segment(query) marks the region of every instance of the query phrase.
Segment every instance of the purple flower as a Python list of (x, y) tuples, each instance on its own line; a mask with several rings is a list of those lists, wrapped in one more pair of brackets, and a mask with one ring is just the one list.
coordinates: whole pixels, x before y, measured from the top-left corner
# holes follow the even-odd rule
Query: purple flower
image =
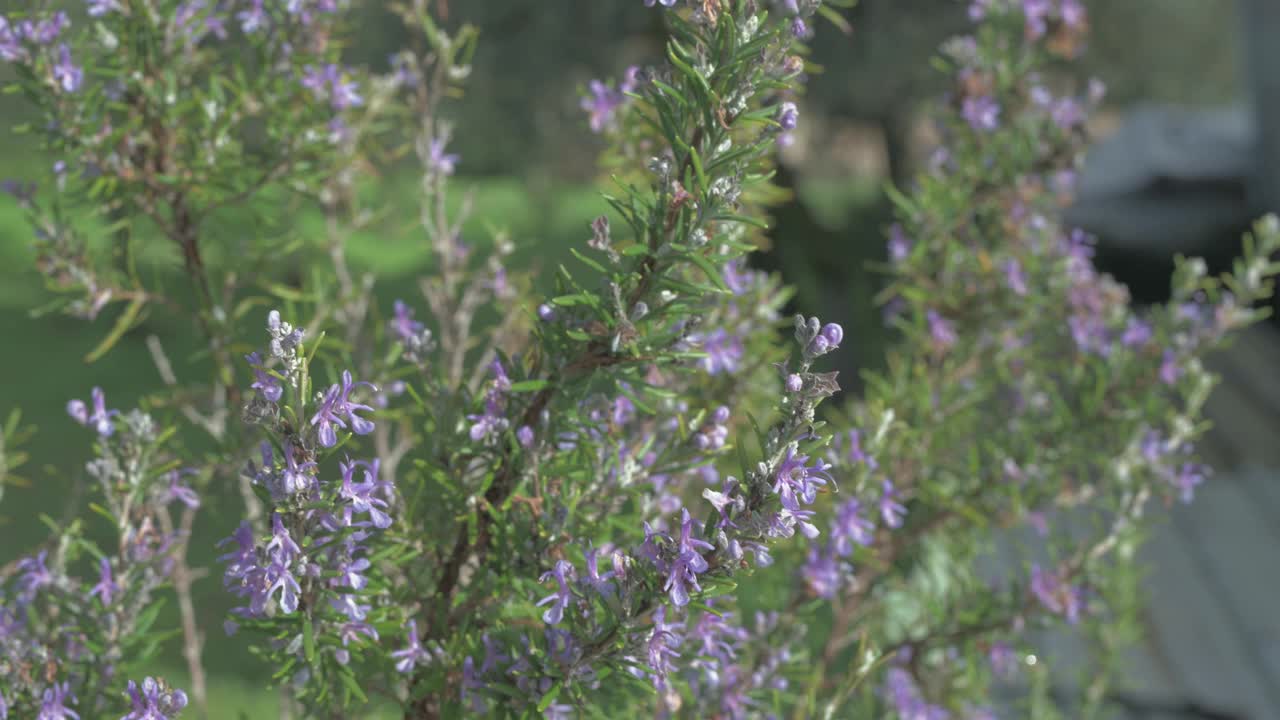
[(421, 644), (416, 627), (416, 620), (410, 619), (407, 624), (407, 634), (408, 646), (400, 650), (392, 651), (391, 656), (396, 659), (395, 667), (397, 671), (403, 674), (409, 673), (419, 664), (425, 665), (431, 661), (431, 656)]
[(797, 455), (794, 448), (789, 448), (786, 457), (777, 469), (774, 480), (773, 490), (779, 497), (784, 508), (793, 512), (800, 510), (802, 504), (811, 504), (815, 500), (818, 487), (834, 481), (829, 472), (831, 465), (815, 457), (813, 466), (808, 466), (809, 457), (805, 455)]
[(111, 418), (120, 413), (116, 410), (106, 410), (105, 405), (105, 396), (101, 388), (95, 387), (91, 389), (91, 397), (93, 405), (93, 412), (89, 413), (85, 403), (79, 400), (73, 400), (67, 403), (67, 413), (80, 424), (93, 427), (101, 437), (108, 437), (113, 434), (114, 428)]
[(963, 102), (961, 113), (966, 122), (977, 132), (992, 132), (998, 128), (1001, 108), (995, 99), (988, 96), (967, 97)]
[(991, 646), (988, 652), (988, 657), (993, 671), (998, 677), (1008, 678), (1016, 672), (1018, 659), (1016, 651), (1006, 643), (997, 640)]
[(544, 720), (573, 720), (574, 716), (574, 706), (562, 703), (554, 703), (543, 710), (543, 716)]
[(278, 557), (267, 566), (265, 574), (267, 585), (264, 592), (255, 592), (251, 607), (256, 608), (260, 611), (265, 609), (266, 601), (274, 599), (278, 591), (279, 595), (278, 605), (281, 611), (287, 615), (297, 611), (301, 589), (296, 579), (289, 568), (282, 563)]
[(250, 0), (247, 8), (240, 11), (236, 14), (236, 18), (240, 21), (242, 33), (251, 34), (265, 26), (268, 19), (263, 4), (263, 0)]
[(720, 519), (717, 524), (717, 528), (737, 527), (729, 518), (730, 510), (741, 510), (744, 506), (744, 502), (741, 497), (733, 497), (733, 488), (738, 485), (738, 480), (732, 476), (726, 476), (723, 485), (723, 492), (717, 491), (707, 488), (703, 490), (702, 496), (710, 502), (720, 514)]
[(79, 90), (83, 81), (83, 70), (72, 62), (70, 48), (65, 44), (61, 44), (58, 50), (58, 62), (53, 65), (52, 72), (55, 80), (65, 93), (73, 93)]
[(350, 642), (359, 640), (359, 635), (364, 635), (375, 641), (379, 639), (378, 631), (372, 626), (363, 622), (354, 621), (341, 624), (339, 635), (343, 647), (335, 650), (335, 657), (341, 665), (347, 665), (350, 660), (350, 653), (347, 648)]
[(1205, 466), (1193, 463), (1183, 463), (1172, 476), (1172, 482), (1179, 491), (1181, 501), (1188, 504), (1193, 500), (1195, 488), (1206, 479), (1210, 469)]
[(540, 606), (551, 603), (551, 607), (544, 611), (542, 618), (547, 624), (554, 625), (559, 623), (563, 618), (564, 610), (572, 600), (572, 595), (566, 574), (572, 575), (574, 566), (563, 560), (557, 560), (552, 571), (543, 574), (539, 582), (544, 582), (554, 577), (558, 586), (557, 591), (541, 600), (536, 605)]
[(199, 495), (190, 487), (180, 484), (180, 479), (183, 474), (194, 474), (191, 470), (180, 471), (175, 469), (168, 473), (169, 485), (163, 494), (163, 502), (169, 502), (173, 500), (178, 500), (191, 509), (196, 509), (200, 507)]
[(861, 516), (861, 503), (855, 498), (851, 498), (838, 507), (832, 527), (831, 536), (832, 547), (836, 554), (842, 557), (847, 557), (853, 553), (853, 543), (864, 546), (870, 545), (874, 539), (874, 524)]
[(816, 595), (825, 599), (831, 599), (835, 597), (840, 585), (840, 565), (834, 556), (821, 550), (815, 545), (810, 547), (807, 560), (801, 569), (801, 574), (809, 589)]
[(480, 714), (487, 712), (488, 706), (483, 696), (476, 691), (483, 691), (486, 685), (476, 671), (474, 661), (470, 655), (464, 659), (460, 697), (461, 701), (468, 704), (472, 712)]
[(1083, 602), (1082, 594), (1079, 588), (1072, 586), (1058, 573), (1051, 573), (1043, 571), (1038, 564), (1033, 564), (1031, 570), (1031, 580), (1030, 587), (1032, 592), (1043, 607), (1053, 613), (1065, 617), (1068, 623), (1074, 624), (1078, 621)]
[[(367, 514), (375, 527), (384, 529), (390, 526), (392, 519), (384, 510), (389, 504), (383, 499), (373, 495), (380, 485), (376, 480), (379, 460), (375, 459), (372, 463), (362, 461), (339, 463), (343, 476), (339, 497), (349, 503), (348, 510)], [(357, 483), (351, 482), (358, 466), (363, 468), (365, 481)]]
[(258, 394), (268, 401), (274, 403), (279, 401), (283, 392), (283, 388), (278, 378), (266, 371), (260, 354), (256, 351), (245, 356), (246, 360), (252, 368), (256, 379), (249, 387), (256, 390)]
[(1047, 20), (1053, 9), (1051, 0), (1022, 0), (1023, 11), (1025, 18), (1025, 33), (1030, 40), (1037, 40), (1047, 32)]
[[(309, 490), (315, 486), (315, 479), (312, 471), (318, 466), (312, 461), (298, 462), (298, 456), (304, 451), (293, 446), (285, 445), (284, 454), (286, 463), (280, 474), (280, 480), (278, 488), (272, 487), (273, 495), (277, 495), (282, 499)], [(270, 445), (264, 442), (263, 447), (263, 455), (264, 467), (269, 470), (272, 463), (270, 452)]]
[(1152, 328), (1149, 324), (1136, 318), (1131, 318), (1122, 336), (1121, 341), (1126, 347), (1137, 348), (1147, 344), (1153, 336)]
[(682, 509), (681, 537), (663, 589), (668, 592), (671, 600), (676, 606), (684, 606), (689, 602), (688, 587), (701, 592), (697, 579), (697, 574), (707, 571), (708, 565), (701, 553), (702, 550), (710, 551), (713, 547), (709, 542), (691, 538), (693, 521), (687, 509)]
[(26, 52), (22, 45), (20, 31), (7, 20), (4, 16), (0, 15), (0, 60), (8, 62), (20, 61), (26, 59)]
[(696, 336), (689, 339), (701, 342), (701, 350), (708, 356), (698, 362), (706, 372), (713, 375), (723, 372), (733, 373), (738, 369), (745, 350), (742, 338), (721, 328), (717, 328), (705, 336)]
[(843, 338), (843, 330), (842, 326), (836, 323), (828, 323), (821, 328), (820, 336), (826, 340), (830, 349), (837, 349)]
[(891, 480), (885, 479), (882, 484), (882, 496), (878, 503), (880, 512), (885, 524), (891, 528), (899, 528), (902, 524), (902, 519), (906, 512), (906, 508), (897, 501), (897, 493)]
[(684, 639), (677, 633), (682, 624), (665, 622), (667, 606), (663, 605), (656, 610), (653, 616), (654, 624), (647, 643), (648, 664), (652, 672), (655, 686), (660, 688), (664, 686), (668, 674), (674, 669), (673, 658), (681, 657), (677, 649)]
[(1083, 124), (1085, 117), (1084, 112), (1079, 103), (1074, 98), (1061, 98), (1052, 106), (1051, 117), (1055, 125), (1064, 131), (1069, 131), (1075, 127)]
[[(589, 114), (589, 126), (593, 132), (599, 133), (615, 125), (617, 111), (628, 101), (626, 94), (634, 89), (636, 83), (638, 68), (628, 68), (624, 82), (616, 89), (600, 80), (592, 80), (589, 84), (589, 95), (581, 98), (580, 107)], [(663, 0), (664, 4), (669, 6), (676, 0)]]
[(911, 251), (912, 245), (911, 241), (907, 236), (902, 226), (898, 223), (894, 223), (889, 230), (889, 239), (887, 245), (890, 260), (895, 264), (899, 264), (906, 260)]
[(121, 587), (114, 582), (110, 562), (106, 557), (100, 559), (99, 566), (100, 579), (96, 585), (91, 589), (90, 596), (99, 598), (104, 606), (110, 605), (113, 598), (121, 592)]
[(24, 604), (28, 603), (33, 599), (40, 589), (54, 583), (54, 578), (46, 566), (47, 550), (41, 550), (36, 556), (24, 558), (17, 563), (16, 570), (21, 574), (17, 582), (20, 601)]
[(302, 342), (304, 337), (304, 331), (300, 328), (295, 328), (290, 324), (281, 320), (278, 310), (271, 310), (268, 315), (267, 327), (270, 338), (269, 346), (272, 356), (281, 359), (288, 360), (294, 356), (295, 351)]
[(257, 567), (256, 542), (252, 527), (245, 519), (233, 534), (217, 543), (217, 547), (221, 547), (230, 543), (236, 543), (236, 549), (218, 557), (218, 561), (228, 562), (224, 577), (224, 584), (229, 586), (229, 580), (241, 578)]
[(533, 429), (528, 425), (524, 425), (519, 428), (516, 434), (518, 441), (523, 448), (528, 449), (532, 448), (535, 437)]
[[(664, 7), (670, 8), (674, 6), (677, 0), (658, 0), (659, 3)], [(644, 0), (645, 7), (653, 7), (655, 3), (655, 0)]]
[[(585, 558), (587, 570), (586, 584), (601, 595), (610, 596), (614, 594), (614, 585), (608, 581), (616, 574), (611, 571), (600, 573), (598, 558), (600, 549), (589, 547), (585, 552)], [(606, 551), (607, 555), (612, 553)]]
[(121, 10), (118, 0), (87, 0), (88, 8), (88, 14), (93, 17), (100, 17), (112, 12), (117, 12)]
[(871, 470), (877, 469), (878, 465), (875, 458), (865, 452), (861, 445), (861, 432), (857, 429), (851, 429), (842, 435), (836, 435), (833, 440), (829, 457), (834, 463), (841, 463), (846, 460), (853, 465), (865, 464)]
[(181, 689), (166, 690), (161, 684), (151, 677), (146, 677), (140, 687), (130, 679), (127, 689), (131, 703), (131, 711), (120, 720), (174, 720), (189, 701), (186, 695)]
[(1078, 0), (1063, 0), (1059, 12), (1061, 19), (1066, 26), (1072, 28), (1080, 28), (1084, 26), (1087, 20), (1087, 16), (1086, 11), (1082, 3)]
[(894, 709), (901, 720), (950, 720), (950, 715), (945, 708), (931, 704), (925, 699), (908, 671), (899, 667), (893, 667), (887, 672), (884, 690), (888, 702)]
[(455, 171), (456, 165), (460, 158), (457, 154), (445, 154), (445, 148), (448, 138), (441, 136), (432, 139), (429, 144), (428, 152), (427, 167), (443, 176), (451, 176)]
[(1025, 296), (1028, 292), (1026, 277), (1019, 262), (1016, 258), (1010, 258), (1005, 264), (1004, 268), (1005, 272), (1006, 282), (1011, 291), (1020, 296)]
[(301, 549), (292, 538), (288, 529), (284, 527), (282, 519), (279, 513), (272, 513), (272, 536), (265, 549), (268, 556), (283, 565), (291, 565), (301, 554)]
[(795, 103), (787, 101), (780, 104), (777, 117), (777, 121), (784, 132), (795, 130), (798, 125), (798, 110)]
[(372, 565), (371, 561), (366, 558), (359, 558), (352, 560), (342, 560), (337, 567), (337, 576), (330, 582), (333, 587), (348, 587), (358, 591), (367, 588), (368, 580), (362, 573), (366, 572)]
[(1166, 350), (1163, 355), (1162, 362), (1159, 371), (1159, 376), (1162, 382), (1171, 386), (1176, 383), (1181, 374), (1176, 353), (1171, 350)]
[(329, 99), (332, 108), (337, 111), (359, 106), (363, 103), (363, 99), (358, 93), (358, 84), (345, 78), (341, 68), (335, 64), (330, 63), (321, 68), (306, 65), (301, 83), (303, 87), (311, 91), (317, 99)]
[(730, 415), (729, 409), (722, 405), (714, 413), (710, 424), (703, 428), (694, 438), (694, 444), (701, 450), (718, 450), (724, 447), (728, 438), (728, 428), (726, 424)]
[(930, 334), (935, 346), (942, 350), (948, 349), (954, 345), (958, 339), (955, 331), (950, 322), (935, 311), (931, 309), (926, 314)]
[(786, 391), (792, 393), (799, 392), (803, 387), (803, 380), (800, 375), (792, 373), (787, 376), (784, 383)]
[(52, 16), (36, 22), (28, 20), (23, 22), (20, 27), (20, 34), (24, 35), (29, 41), (42, 46), (49, 46), (61, 35), (62, 31), (71, 24), (68, 16), (64, 11), (59, 11)]
[(371, 382), (353, 382), (351, 372), (343, 370), (341, 385), (335, 384), (328, 390), (311, 420), (311, 424), (317, 427), (320, 443), (326, 447), (333, 447), (337, 442), (335, 426), (346, 428), (348, 423), (341, 419), (343, 415), (351, 424), (351, 429), (354, 433), (363, 435), (371, 433), (375, 425), (370, 421), (357, 415), (355, 411), (362, 410), (373, 411), (370, 406), (351, 402), (349, 398), (351, 392), (356, 386), (363, 385), (370, 387), (376, 392), (377, 388)]
[(400, 300), (396, 300), (394, 304), (394, 318), (390, 324), (392, 330), (403, 340), (408, 340), (417, 336), (424, 327), (423, 323), (413, 320), (414, 310)]
[(35, 720), (66, 720), (70, 719), (79, 720), (80, 716), (74, 711), (65, 706), (69, 699), (72, 704), (77, 702), (76, 696), (69, 690), (69, 683), (65, 682), (59, 684), (54, 684), (44, 690), (41, 702), (40, 710)]

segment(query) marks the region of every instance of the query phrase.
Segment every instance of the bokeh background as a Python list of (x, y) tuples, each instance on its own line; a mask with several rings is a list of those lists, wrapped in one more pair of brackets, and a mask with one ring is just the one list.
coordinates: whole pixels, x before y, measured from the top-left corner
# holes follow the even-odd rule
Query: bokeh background
[[(904, 183), (929, 150), (928, 111), (946, 81), (927, 62), (942, 41), (967, 27), (963, 3), (954, 0), (862, 0), (850, 17), (854, 30), (846, 35), (823, 23), (812, 56), (824, 70), (811, 78), (797, 144), (786, 152), (781, 180), (795, 198), (776, 210), (772, 246), (756, 260), (797, 286), (796, 309), (842, 320), (848, 330), (841, 360), (846, 385), (856, 386), (856, 369), (875, 365), (888, 338), (873, 300), (881, 281), (871, 267), (883, 258), (889, 212), (882, 186), (891, 179)], [(462, 156), (457, 185), (475, 188), (476, 212), (468, 233), (486, 235), (487, 226), (505, 227), (525, 257), (556, 258), (588, 237), (588, 222), (605, 208), (594, 189), (600, 140), (590, 134), (578, 105), (578, 90), (592, 77), (619, 77), (629, 64), (644, 63), (660, 54), (661, 15), (638, 0), (454, 0), (448, 23), (472, 22), (483, 31), (466, 96), (446, 111), (457, 125), (452, 148)], [(84, 436), (64, 415), (65, 402), (102, 385), (113, 407), (127, 407), (160, 384), (143, 339), (156, 334), (180, 368), (194, 366), (198, 335), (194, 329), (156, 315), (95, 364), (82, 359), (114, 321), (109, 312), (92, 324), (55, 316), (34, 318), (31, 311), (49, 299), (32, 264), (31, 233), (13, 202), (0, 196), (0, 415), (17, 406), (39, 431), (28, 447), (35, 460), (25, 471), (32, 487), (8, 489), (0, 507), (0, 559), (9, 560), (43, 535), (39, 512), (64, 519), (87, 502), (82, 466), (89, 453)], [(1085, 59), (1073, 71), (1081, 78), (1100, 76), (1110, 88), (1105, 108), (1092, 122), (1100, 139), (1122, 128), (1135, 110), (1154, 104), (1204, 109), (1238, 107), (1249, 95), (1241, 18), (1230, 0), (1095, 0), (1089, 3), (1094, 31)], [(207, 652), (215, 717), (275, 717), (274, 698), (261, 690), (262, 672), (218, 632), (227, 603), (220, 590), (212, 543), (236, 526), (235, 503), (216, 503), (199, 519), (193, 544), (193, 564), (210, 568), (210, 576), (196, 584), (205, 627), (212, 628)], [(354, 237), (350, 254), (357, 267), (379, 272), (382, 297), (412, 294), (413, 278), (430, 265), (428, 254), (409, 222), (386, 222)], [(1119, 274), (1144, 300), (1157, 300), (1166, 289), (1174, 246), (1138, 231), (1138, 237), (1104, 238), (1100, 263)], [(6, 129), (30, 118), (20, 97), (0, 94), (0, 178), (48, 180), (51, 161)], [(360, 18), (348, 61), (381, 69), (403, 38), (396, 21), (380, 0), (355, 0)], [(1249, 217), (1236, 212), (1197, 236), (1201, 246), (1228, 254)], [(397, 187), (393, 167), (390, 202), (411, 218), (415, 199), (410, 175)], [(298, 216), (292, 232), (320, 233), (319, 217)], [(26, 0), (0, 0), (0, 13), (19, 9)], [(67, 0), (74, 19), (83, 18), (83, 4)], [(167, 660), (178, 668), (176, 643)]]

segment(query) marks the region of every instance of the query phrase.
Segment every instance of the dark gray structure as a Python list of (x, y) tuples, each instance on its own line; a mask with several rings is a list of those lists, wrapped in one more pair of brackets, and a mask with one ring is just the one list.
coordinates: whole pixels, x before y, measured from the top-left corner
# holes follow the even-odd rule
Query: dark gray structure
[(1151, 105), (1137, 107), (1115, 134), (1088, 151), (1076, 203), (1066, 214), (1067, 221), (1099, 235), (1104, 248), (1112, 253), (1164, 261), (1176, 253), (1216, 256), (1234, 253), (1240, 233), (1263, 213), (1280, 209), (1280, 0), (1237, 0), (1243, 41), (1241, 57), (1247, 95), (1243, 103), (1227, 108), (1207, 110)]

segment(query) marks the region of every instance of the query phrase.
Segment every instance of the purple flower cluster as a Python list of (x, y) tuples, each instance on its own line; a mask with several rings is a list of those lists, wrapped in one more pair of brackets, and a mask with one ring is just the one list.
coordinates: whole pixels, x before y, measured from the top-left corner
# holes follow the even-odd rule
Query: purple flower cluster
[(781, 671), (792, 659), (791, 645), (797, 636), (780, 633), (779, 613), (756, 613), (754, 626), (750, 628), (735, 623), (735, 613), (717, 608), (715, 612), (703, 612), (686, 632), (684, 646), (691, 657), (685, 673), (695, 700), (703, 716), (738, 720), (766, 716), (768, 705), (757, 696), (770, 692), (786, 691), (789, 683)]
[(500, 360), (494, 359), (490, 366), (492, 377), (485, 396), (483, 413), (467, 415), (472, 424), (469, 430), (469, 435), (473, 441), (490, 441), (508, 428), (510, 423), (505, 414), (507, 395), (511, 387), (511, 382)]
[(28, 63), (35, 57), (47, 57), (47, 73), (54, 86), (64, 93), (75, 93), (82, 87), (85, 72), (72, 58), (70, 47), (65, 43), (58, 42), (61, 35), (72, 23), (65, 12), (59, 11), (41, 19), (28, 19), (15, 23), (0, 14), (0, 61), (23, 63)]
[(349, 429), (357, 435), (366, 435), (372, 432), (374, 428), (373, 422), (358, 415), (358, 411), (373, 411), (373, 407), (355, 402), (351, 398), (351, 394), (358, 386), (366, 386), (376, 393), (377, 387), (368, 382), (354, 382), (350, 371), (344, 370), (341, 377), (341, 384), (333, 384), (323, 396), (310, 422), (316, 429), (319, 442), (323, 447), (332, 447), (338, 443), (336, 428)]
[[(375, 424), (358, 413), (372, 410), (351, 397), (360, 385), (375, 389), (371, 384), (354, 382), (349, 371), (343, 371), (342, 380), (316, 396), (309, 424), (299, 427), (276, 418), (267, 427), (280, 435), (275, 444), (264, 441), (261, 446), (261, 467), (250, 463), (245, 474), (268, 494), (272, 504), (269, 535), (261, 538), (247, 520), (219, 546), (231, 546), (219, 559), (224, 563), (223, 586), (245, 603), (231, 612), (245, 619), (297, 613), (305, 600), (316, 630), (341, 640), (329, 647), (339, 665), (350, 663), (353, 647), (378, 641), (378, 634), (367, 618), (377, 595), (370, 591), (369, 574), (375, 570), (367, 542), (392, 525), (391, 507), (395, 501), (394, 485), (382, 477), (380, 460), (362, 461), (345, 458), (338, 463), (339, 479), (326, 479), (320, 471), (319, 449), (336, 446), (338, 427), (363, 435), (373, 432)], [(285, 364), (284, 380), (295, 385), (306, 375), (305, 360), (300, 353), (302, 335), (273, 311), (268, 318), (271, 357)], [(276, 376), (266, 376), (256, 367), (257, 380), (253, 386), (268, 402), (280, 402)], [(237, 621), (226, 622), (227, 633), (237, 632)]]
[(128, 683), (128, 693), (131, 705), (131, 711), (120, 720), (174, 720), (188, 703), (187, 695), (181, 690), (167, 688), (162, 682), (147, 676), (140, 686), (132, 680)]
[(1148, 430), (1140, 443), (1140, 455), (1157, 477), (1170, 485), (1177, 493), (1182, 502), (1189, 503), (1193, 500), (1195, 489), (1207, 479), (1211, 473), (1211, 468), (1185, 459), (1194, 451), (1190, 444), (1178, 444), (1165, 438), (1162, 434), (1154, 430)]
[(803, 351), (804, 362), (809, 363), (814, 359), (838, 348), (843, 338), (843, 328), (839, 324), (833, 323), (822, 324), (818, 318), (814, 317), (806, 319), (802, 316), (797, 315), (795, 319), (795, 336)]
[(992, 97), (984, 95), (964, 98), (962, 105), (962, 115), (966, 122), (976, 131), (986, 133), (992, 132), (999, 127), (1000, 112), (1001, 108), (998, 102)]
[(1030, 588), (1033, 595), (1042, 606), (1051, 613), (1064, 617), (1071, 624), (1078, 623), (1084, 604), (1083, 594), (1080, 588), (1072, 585), (1063, 569), (1051, 572), (1043, 570), (1038, 564), (1033, 564), (1031, 568)]
[[(77, 422), (93, 429), (97, 435), (96, 456), (87, 466), (87, 472), (101, 483), (100, 509), (119, 519), (118, 554), (97, 553), (96, 581), (72, 575), (76, 555), (68, 553), (68, 535), (53, 550), (43, 549), (14, 563), (14, 573), (0, 581), (0, 668), (43, 667), (42, 673), (9, 673), (0, 682), (0, 718), (25, 717), (78, 720), (87, 708), (96, 717), (102, 716), (100, 689), (86, 684), (90, 669), (99, 677), (110, 678), (116, 673), (127, 631), (152, 606), (154, 593), (169, 579), (174, 560), (171, 552), (185, 540), (179, 532), (161, 532), (157, 518), (163, 507), (176, 500), (195, 510), (200, 505), (198, 494), (180, 481), (187, 471), (156, 468), (169, 462), (158, 443), (157, 429), (150, 417), (137, 410), (124, 413), (106, 409), (103, 390), (94, 387), (91, 412), (82, 401), (71, 401), (67, 411)], [(149, 677), (140, 695), (130, 682), (133, 710), (121, 720), (172, 720), (187, 702), (183, 691), (163, 689)], [(93, 618), (93, 627), (86, 627), (79, 618)]]
[(1051, 21), (1061, 22), (1066, 28), (1073, 30), (1082, 30), (1087, 22), (1086, 12), (1080, 0), (1021, 0), (1021, 7), (1025, 20), (1025, 33), (1029, 40), (1037, 40), (1046, 35)]
[[(627, 94), (635, 91), (638, 83), (639, 67), (632, 66), (628, 68), (621, 83), (615, 89), (601, 80), (592, 80), (589, 84), (589, 94), (582, 98), (580, 106), (589, 116), (589, 124), (592, 131), (598, 133), (616, 127), (617, 113), (628, 101)], [(651, 1), (647, 4), (652, 5)]]
[(91, 391), (92, 412), (83, 401), (77, 399), (69, 401), (67, 405), (67, 412), (76, 422), (92, 428), (103, 438), (110, 437), (114, 431), (113, 417), (119, 415), (119, 410), (108, 410), (105, 406), (105, 396), (100, 387), (94, 387)]
[(392, 652), (391, 657), (395, 662), (395, 667), (398, 673), (406, 674), (412, 672), (415, 667), (429, 664), (434, 660), (444, 658), (444, 650), (438, 646), (434, 646), (430, 651), (422, 644), (415, 620), (410, 619), (407, 624), (406, 639), (407, 643), (406, 647)]
[(309, 66), (305, 67), (301, 82), (302, 86), (313, 93), (317, 99), (329, 101), (333, 110), (340, 111), (363, 105), (363, 100), (358, 91), (358, 84), (347, 75), (338, 65), (331, 63), (321, 67)]
[(894, 666), (886, 672), (883, 694), (886, 701), (901, 720), (951, 720), (952, 716), (945, 708), (928, 702), (908, 670), (902, 667)]

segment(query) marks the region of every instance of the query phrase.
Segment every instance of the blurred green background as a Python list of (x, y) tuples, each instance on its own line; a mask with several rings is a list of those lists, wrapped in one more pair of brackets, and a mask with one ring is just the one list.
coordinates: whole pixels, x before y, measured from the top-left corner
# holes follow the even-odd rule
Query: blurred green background
[[(872, 299), (879, 282), (866, 263), (882, 259), (888, 212), (880, 187), (891, 177), (904, 178), (928, 147), (923, 112), (943, 86), (927, 61), (940, 41), (965, 27), (964, 4), (950, 0), (864, 0), (852, 13), (852, 35), (821, 24), (813, 58), (824, 70), (812, 78), (798, 142), (786, 155), (782, 182), (796, 191), (796, 201), (777, 210), (771, 250), (756, 259), (798, 286), (797, 309), (841, 320), (847, 328), (842, 377), (875, 362), (886, 337)], [(538, 259), (547, 267), (588, 236), (588, 221), (605, 209), (594, 188), (599, 140), (587, 132), (576, 90), (592, 77), (619, 77), (627, 65), (658, 58), (662, 16), (638, 0), (581, 3), (576, 0), (454, 0), (448, 22), (479, 24), (483, 35), (466, 97), (447, 111), (457, 123), (453, 147), (463, 157), (455, 187), (475, 189), (475, 214), (465, 234), (471, 240), (488, 237), (490, 227), (505, 228), (526, 259)], [(32, 319), (31, 310), (49, 299), (33, 266), (29, 230), (11, 199), (0, 195), (0, 417), (16, 406), (39, 431), (28, 447), (35, 460), (25, 471), (33, 486), (9, 489), (0, 505), (1, 562), (14, 558), (44, 535), (38, 512), (64, 519), (87, 503), (82, 467), (89, 454), (87, 434), (65, 417), (65, 402), (101, 385), (113, 407), (127, 408), (160, 384), (143, 339), (157, 334), (181, 375), (199, 373), (198, 332), (158, 313), (95, 364), (82, 360), (113, 323), (113, 312), (88, 323), (55, 315)], [(1110, 88), (1108, 112), (1097, 121), (1103, 129), (1137, 99), (1202, 105), (1227, 103), (1238, 96), (1236, 20), (1229, 3), (1198, 0), (1090, 1), (1095, 32), (1080, 73), (1102, 77)], [(191, 561), (211, 572), (196, 585), (203, 626), (211, 629), (207, 652), (214, 717), (274, 717), (274, 695), (264, 690), (260, 669), (218, 631), (227, 604), (211, 545), (237, 525), (238, 502), (214, 499), (197, 523)], [(415, 188), (408, 174), (390, 188), (393, 217), (352, 238), (349, 254), (357, 269), (378, 272), (380, 298), (416, 297), (414, 276), (430, 267), (429, 254), (413, 227)], [(27, 140), (6, 129), (31, 117), (19, 96), (1, 95), (0, 177), (49, 182), (52, 158), (38, 155)], [(384, 3), (357, 0), (358, 21), (349, 61), (382, 69), (402, 37)], [(290, 230), (305, 235), (324, 231), (319, 217), (301, 215)], [(27, 0), (0, 0), (0, 13), (24, 7)], [(175, 642), (164, 662), (181, 668)], [(81, 3), (67, 1), (76, 19), (83, 19)], [(182, 671), (165, 669), (166, 674), (181, 685)], [(0, 64), (0, 82), (10, 70)]]

